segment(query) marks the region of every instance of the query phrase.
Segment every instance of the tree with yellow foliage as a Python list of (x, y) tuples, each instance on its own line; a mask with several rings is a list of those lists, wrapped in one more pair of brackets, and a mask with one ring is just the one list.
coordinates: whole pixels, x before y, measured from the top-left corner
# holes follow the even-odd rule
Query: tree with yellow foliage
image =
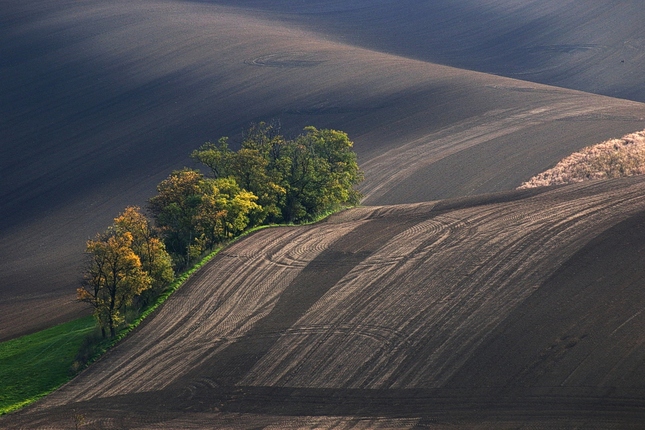
[(188, 169), (171, 172), (169, 177), (161, 182), (157, 188), (158, 194), (149, 200), (149, 208), (164, 238), (166, 245), (173, 255), (177, 267), (188, 266), (191, 260), (220, 243), (239, 234), (245, 229), (262, 221), (262, 207), (256, 203), (257, 197), (251, 192), (241, 189), (233, 178), (206, 178), (200, 172)]
[(151, 288), (145, 292), (154, 296), (163, 291), (174, 279), (174, 271), (172, 267), (172, 261), (170, 256), (166, 250), (164, 243), (158, 238), (156, 231), (151, 225), (148, 219), (140, 212), (140, 208), (135, 206), (128, 206), (119, 216), (114, 219), (114, 224), (113, 228), (120, 233), (128, 232), (132, 234), (133, 239), (131, 247), (134, 252), (140, 259), (143, 270), (149, 274), (152, 280)]
[(147, 218), (141, 213), (139, 207), (128, 207), (115, 218), (112, 226), (107, 229), (105, 233), (97, 235), (96, 239), (88, 241), (86, 251), (90, 259), (83, 286), (77, 289), (77, 300), (89, 303), (94, 309), (94, 314), (105, 337), (107, 328), (113, 338), (119, 324), (123, 322), (125, 307), (131, 305), (135, 299), (145, 293), (151, 293), (144, 299), (149, 299), (158, 294), (172, 282), (174, 278), (171, 259), (163, 243), (156, 235)]
[(94, 309), (94, 314), (102, 330), (103, 337), (106, 337), (106, 329), (108, 329), (111, 337), (115, 336), (118, 325), (124, 321), (123, 308), (131, 303), (135, 296), (150, 288), (152, 284), (152, 278), (142, 268), (141, 261), (132, 248), (133, 236), (130, 232), (120, 232), (115, 229), (109, 229), (106, 233), (97, 235), (96, 239), (88, 241), (86, 251), (91, 257), (83, 286), (77, 289), (77, 296), (78, 300), (89, 303)]

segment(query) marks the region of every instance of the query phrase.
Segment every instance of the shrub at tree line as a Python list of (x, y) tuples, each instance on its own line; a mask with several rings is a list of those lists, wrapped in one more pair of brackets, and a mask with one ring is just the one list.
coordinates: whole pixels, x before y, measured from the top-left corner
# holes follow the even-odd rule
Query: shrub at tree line
[(226, 136), (215, 143), (207, 142), (191, 154), (193, 158), (209, 168), (209, 175), (187, 168), (173, 172), (157, 186), (157, 195), (150, 199), (149, 208), (154, 225), (135, 207), (127, 207), (106, 231), (87, 243), (86, 251), (89, 256), (89, 264), (82, 287), (77, 290), (77, 298), (91, 305), (104, 337), (114, 337), (116, 329), (124, 321), (126, 308), (143, 308), (172, 282), (176, 270), (182, 269), (209, 250), (249, 228), (264, 224), (305, 222), (328, 210), (347, 204), (352, 205), (359, 203), (360, 194), (353, 187), (363, 179), (347, 133), (334, 130), (306, 127), (301, 135), (292, 140), (285, 139), (274, 126), (259, 122), (248, 130), (239, 150), (230, 150)]

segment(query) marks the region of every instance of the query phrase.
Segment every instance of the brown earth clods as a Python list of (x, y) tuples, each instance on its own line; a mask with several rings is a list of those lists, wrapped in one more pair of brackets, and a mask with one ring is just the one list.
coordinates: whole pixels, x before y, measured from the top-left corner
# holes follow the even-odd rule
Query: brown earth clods
[[(0, 25), (0, 230), (0, 341), (44, 327), (80, 312), (73, 295), (82, 269), (84, 242), (105, 228), (126, 205), (145, 205), (156, 184), (172, 170), (191, 163), (187, 155), (205, 141), (229, 134), (235, 142), (251, 121), (280, 119), (287, 134), (297, 133), (304, 124), (348, 131), (366, 173), (365, 204), (377, 205), (419, 202), (512, 189), (582, 147), (644, 128), (645, 104), (443, 66), (429, 61), (464, 67), (459, 58), (483, 65), (472, 70), (491, 71), (488, 66), (495, 62), (511, 76), (589, 90), (575, 83), (595, 81), (599, 93), (614, 94), (615, 85), (640, 89), (642, 27), (637, 5), (632, 2), (613, 4), (609, 15), (603, 2), (532, 2), (523, 8), (511, 7), (511, 1), (478, 1), (456, 8), (452, 2), (331, 2), (253, 1), (244, 3), (148, 0), (140, 1), (4, 1)], [(567, 39), (577, 39), (584, 45), (604, 45), (588, 49), (566, 49)], [(541, 72), (547, 55), (554, 74)], [(24, 308), (19, 323), (14, 319), (16, 306)], [(52, 298), (61, 304), (43, 313)], [(636, 92), (624, 96), (645, 102)], [(449, 39), (468, 49), (457, 51)], [(614, 57), (623, 53), (627, 59), (624, 64)], [(492, 25), (478, 25), (485, 17)], [(579, 79), (593, 73), (595, 80)], [(614, 19), (622, 24), (611, 30)]]
[(264, 229), (228, 248), (204, 268), (133, 335), (59, 391), (22, 411), (0, 418), (0, 428), (248, 428), (641, 428), (645, 418), (645, 288), (645, 177), (592, 182), (562, 187), (511, 191), (521, 183), (585, 146), (644, 128), (645, 102), (639, 71), (645, 63), (644, 8), (637, 2), (515, 1), (501, 0), (420, 2), (411, 0), (301, 2), (252, 0), (247, 2), (154, 0), (132, 1), (8, 0), (0, 17), (0, 259), (0, 341), (36, 330), (83, 312), (73, 298), (81, 271), (83, 244), (128, 204), (144, 204), (162, 177), (190, 162), (186, 156), (204, 141), (230, 134), (234, 141), (251, 121), (279, 119), (288, 135), (309, 124), (348, 131), (365, 172), (364, 207), (345, 211), (316, 226)]
[(28, 409), (0, 420), (0, 426), (65, 428), (74, 414), (82, 414), (89, 428), (246, 428), (250, 427), (443, 428), (453, 426), (510, 428), (529, 427), (637, 428), (645, 417), (645, 338), (642, 332), (645, 272), (639, 263), (645, 250), (645, 177), (587, 183), (537, 191), (518, 191), (475, 198), (419, 204), (360, 208), (343, 212), (316, 226), (264, 230), (231, 246), (188, 282), (147, 324), (68, 385)]

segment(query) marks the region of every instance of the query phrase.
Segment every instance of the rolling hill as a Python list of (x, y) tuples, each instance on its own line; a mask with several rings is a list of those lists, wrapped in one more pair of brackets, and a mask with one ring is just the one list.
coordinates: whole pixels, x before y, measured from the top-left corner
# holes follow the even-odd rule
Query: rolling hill
[[(466, 66), (480, 60), (484, 71), (498, 56), (492, 51), (497, 32), (511, 24), (533, 28), (532, 38), (515, 37), (518, 52), (536, 44), (560, 44), (581, 26), (566, 14), (558, 14), (562, 20), (538, 28), (528, 25), (543, 14), (556, 15), (556, 2), (527, 2), (525, 8), (507, 9), (504, 2), (465, 2), (457, 8), (450, 2), (409, 2), (401, 9), (392, 2), (307, 2), (294, 8), (291, 2), (200, 2), (147, 0), (141, 2), (40, 0), (26, 3), (13, 0), (4, 2), (0, 25), (0, 204), (0, 341), (68, 319), (84, 309), (74, 302), (85, 241), (103, 228), (128, 204), (144, 205), (157, 183), (173, 169), (190, 163), (186, 156), (203, 142), (226, 134), (236, 139), (251, 121), (279, 119), (288, 135), (309, 124), (345, 130), (354, 141), (367, 178), (364, 184), (365, 204), (410, 203), (511, 189), (581, 147), (643, 128), (644, 104), (439, 65), (428, 60), (446, 61), (448, 53), (467, 62)], [(508, 24), (486, 34), (470, 16), (482, 13)], [(576, 68), (559, 73), (578, 81), (598, 72), (590, 66), (581, 75)], [(614, 10), (625, 19), (634, 17), (633, 2), (623, 2)], [(487, 41), (491, 48), (471, 58), (475, 40)], [(373, 32), (391, 15), (392, 25), (380, 39)], [(443, 43), (453, 37), (467, 51), (453, 51), (454, 45)], [(590, 8), (598, 20), (619, 19)], [(515, 52), (500, 44), (499, 50), (508, 56)], [(616, 33), (604, 31), (595, 37), (616, 37)], [(610, 40), (605, 53), (619, 49)], [(398, 28), (401, 37), (385, 37)], [(642, 52), (634, 41), (635, 59)], [(412, 21), (400, 10), (418, 17)], [(566, 2), (568, 9), (575, 10), (574, 2)], [(612, 93), (610, 85), (598, 92)], [(514, 21), (520, 13), (526, 21)]]
[[(300, 2), (260, 0), (248, 0), (243, 3), (247, 8), (269, 13), (287, 23), (309, 29), (338, 41), (365, 48), (429, 62), (595, 93), (645, 102), (640, 72), (645, 66), (645, 36), (642, 29), (642, 5), (637, 1), (621, 1), (591, 0), (583, 2), (572, 0), (525, 0), (520, 2), (513, 0), (442, 0), (428, 1), (404, 0)], [(233, 0), (204, 0), (205, 3), (235, 5), (240, 3)]]
[(636, 177), (516, 191), (518, 185), (580, 148), (645, 128), (645, 101), (640, 74), (645, 62), (644, 10), (639, 2), (506, 0), (370, 1), (138, 1), (6, 0), (0, 22), (0, 341), (42, 328), (86, 311), (72, 300), (82, 266), (83, 244), (128, 204), (145, 204), (156, 184), (173, 169), (192, 164), (187, 155), (205, 141), (228, 135), (236, 142), (251, 121), (279, 119), (287, 136), (310, 124), (349, 132), (365, 173), (363, 206), (340, 213), (317, 225), (268, 229), (255, 233), (224, 250), (126, 340), (62, 389), (24, 410), (0, 418), (0, 428), (70, 428), (79, 422), (99, 428), (640, 428), (645, 419), (644, 317), (645, 177)]
[(645, 247), (645, 178), (638, 177), (424, 203), (351, 209), (313, 226), (263, 230), (229, 247), (168, 301), (151, 321), (69, 384), (24, 412), (0, 420), (0, 425), (58, 428), (68, 425), (74, 414), (81, 414), (89, 425), (105, 428), (172, 428), (235, 427), (298, 428), (303, 427), (388, 428), (637, 428), (645, 417), (643, 311), (645, 272), (640, 264)]

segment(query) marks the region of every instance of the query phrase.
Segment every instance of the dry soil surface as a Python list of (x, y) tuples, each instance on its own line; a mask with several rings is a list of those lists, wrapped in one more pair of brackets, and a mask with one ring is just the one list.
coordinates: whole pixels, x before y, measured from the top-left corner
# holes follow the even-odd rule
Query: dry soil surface
[(84, 312), (72, 299), (79, 281), (85, 239), (104, 229), (125, 205), (146, 203), (156, 184), (173, 169), (192, 164), (186, 155), (205, 141), (228, 135), (236, 142), (250, 121), (278, 119), (289, 136), (308, 124), (348, 131), (366, 173), (364, 207), (344, 212), (317, 226), (265, 230), (237, 243), (218, 256), (130, 338), (58, 392), (21, 412), (0, 418), (0, 427), (103, 428), (640, 428), (645, 420), (645, 346), (644, 325), (645, 178), (634, 178), (549, 189), (509, 191), (579, 148), (644, 128), (645, 9), (638, 1), (486, 0), (269, 1), (89, 0), (4, 0), (0, 22), (0, 341), (42, 328)]
[[(112, 1), (94, 0), (4, 0), (0, 17), (0, 312), (0, 341), (76, 316), (85, 309), (73, 301), (79, 281), (85, 241), (104, 229), (126, 205), (144, 205), (157, 183), (173, 169), (192, 164), (187, 155), (205, 141), (229, 134), (235, 141), (251, 121), (280, 119), (286, 134), (294, 134), (305, 124), (348, 131), (367, 175), (362, 188), (368, 205), (411, 203), (512, 189), (568, 154), (590, 144), (645, 128), (641, 76), (643, 66), (644, 10), (638, 2), (574, 1), (531, 1), (515, 7), (507, 0), (422, 2), (366, 1), (290, 1), (196, 2), (173, 0)], [(449, 67), (440, 63), (631, 98), (627, 101)]]
[(23, 411), (0, 419), (0, 427), (69, 428), (80, 415), (88, 428), (499, 428), (639, 428), (645, 420), (645, 312), (645, 271), (641, 262), (645, 251), (645, 178), (638, 177), (406, 205), (363, 207), (342, 212), (315, 226), (266, 229), (234, 244), (211, 261), (134, 334), (62, 389)]

